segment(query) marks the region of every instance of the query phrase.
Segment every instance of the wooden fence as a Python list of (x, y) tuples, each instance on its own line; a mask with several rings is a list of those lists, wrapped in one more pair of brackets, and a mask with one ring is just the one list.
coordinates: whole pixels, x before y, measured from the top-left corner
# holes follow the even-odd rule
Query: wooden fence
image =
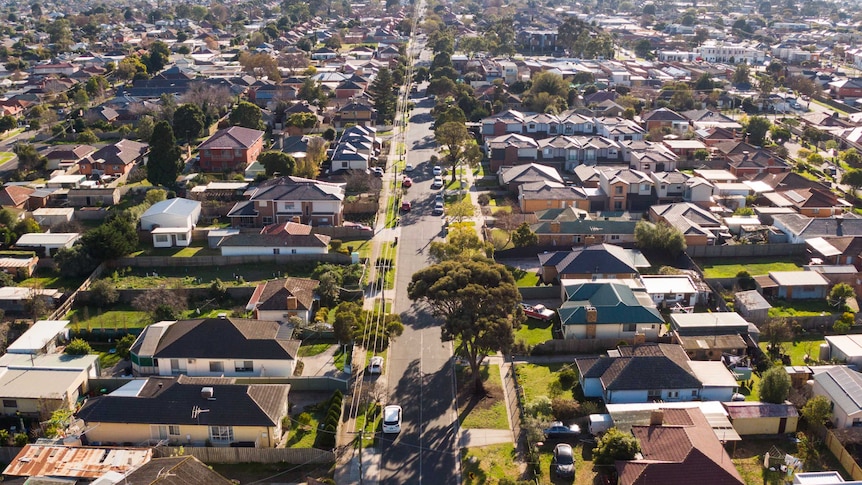
[(322, 450), (314, 448), (263, 448), (199, 447), (174, 447), (166, 446), (154, 448), (154, 457), (167, 457), (181, 455), (193, 456), (206, 464), (219, 463), (227, 464), (240, 463), (267, 463), (320, 464), (335, 463), (335, 454), (331, 451)]
[(739, 245), (701, 246), (691, 246), (686, 249), (687, 254), (693, 258), (732, 258), (755, 257), (780, 256), (794, 256), (804, 254), (806, 250), (806, 244), (741, 244)]
[(829, 449), (839, 461), (842, 467), (849, 473), (853, 480), (862, 480), (862, 468), (856, 461), (852, 454), (847, 451), (847, 450), (836, 436), (832, 430), (827, 430), (825, 439), (825, 443)]
[(56, 309), (51, 314), (48, 318), (50, 320), (58, 320), (65, 316), (70, 311), (74, 304), (77, 297), (81, 291), (88, 289), (92, 282), (101, 276), (105, 268), (105, 262), (99, 264), (87, 279)]
[(329, 254), (263, 255), (224, 256), (173, 257), (146, 256), (119, 258), (112, 263), (112, 267), (143, 267), (147, 268), (168, 267), (188, 267), (211, 266), (215, 267), (245, 264), (276, 264), (280, 265), (303, 262), (318, 262), (341, 264), (351, 264), (351, 256), (339, 253), (327, 253)]
[[(625, 342), (631, 345), (638, 343), (644, 343), (641, 337), (640, 342), (636, 342), (636, 338), (614, 338), (612, 339), (558, 339), (550, 340), (537, 344), (532, 351), (532, 355), (565, 354), (593, 354), (604, 353), (609, 349), (615, 349), (621, 342)], [(657, 342), (670, 343), (669, 338), (659, 338)]]

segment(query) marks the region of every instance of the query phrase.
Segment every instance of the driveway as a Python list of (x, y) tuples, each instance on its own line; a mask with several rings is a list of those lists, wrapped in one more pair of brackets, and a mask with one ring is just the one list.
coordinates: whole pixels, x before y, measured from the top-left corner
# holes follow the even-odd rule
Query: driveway
[(320, 354), (312, 356), (301, 357), (304, 366), (302, 374), (303, 377), (317, 377), (324, 376), (342, 378), (349, 378), (349, 374), (344, 373), (342, 369), (338, 369), (334, 364), (335, 353), (339, 350), (339, 345), (334, 344), (325, 351)]

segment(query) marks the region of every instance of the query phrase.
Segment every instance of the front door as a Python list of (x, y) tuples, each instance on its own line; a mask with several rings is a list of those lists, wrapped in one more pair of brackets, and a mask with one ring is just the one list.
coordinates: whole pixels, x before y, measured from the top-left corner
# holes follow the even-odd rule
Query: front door
[(787, 421), (787, 418), (780, 418), (779, 425), (778, 434), (782, 434), (785, 433)]

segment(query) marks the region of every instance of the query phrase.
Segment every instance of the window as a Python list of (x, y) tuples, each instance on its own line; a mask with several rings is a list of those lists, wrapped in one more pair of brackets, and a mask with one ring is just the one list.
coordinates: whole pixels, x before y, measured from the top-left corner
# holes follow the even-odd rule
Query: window
[(169, 425), (168, 427), (168, 431), (170, 436), (180, 436), (180, 427), (176, 425)]
[(227, 442), (233, 441), (233, 432), (232, 427), (224, 426), (210, 426), (210, 437), (212, 441)]
[(679, 391), (668, 391), (667, 395), (669, 399), (670, 398), (678, 398), (679, 396)]
[(180, 241), (185, 241), (186, 239), (186, 235), (184, 234), (178, 234), (177, 236), (177, 240)]
[(280, 248), (273, 248), (273, 254), (277, 255), (280, 254)]
[(235, 361), (235, 372), (253, 372), (253, 361)]
[(628, 332), (633, 332), (637, 330), (637, 328), (636, 324), (632, 323), (626, 323), (628, 324), (623, 324), (623, 331)]
[(264, 216), (262, 219), (264, 224), (272, 224), (273, 222), (273, 218), (270, 216)]
[(155, 238), (156, 242), (161, 243), (169, 242), (168, 241), (168, 237), (167, 235), (159, 234), (160, 235), (156, 235)]
[(622, 203), (621, 201), (618, 201), (614, 202), (614, 210), (622, 210)]
[(650, 170), (650, 166), (649, 164), (645, 164), (643, 167), (643, 170), (647, 171)]
[(179, 359), (170, 359), (171, 373), (176, 373), (180, 372), (180, 368)]
[(8, 399), (4, 399), (3, 402), (3, 406), (7, 408), (17, 408), (17, 400)]
[(611, 235), (610, 239), (613, 240), (619, 240), (620, 238), (620, 236), (618, 235)]
[(696, 397), (697, 395), (697, 390), (692, 390), (691, 393), (692, 397)]
[(224, 367), (223, 362), (219, 361), (213, 361), (209, 363), (209, 366), (210, 372), (224, 372)]
[(661, 391), (656, 389), (651, 389), (649, 390), (648, 391), (648, 399), (657, 399), (661, 397)]
[(614, 188), (614, 193), (617, 194), (622, 194), (623, 192), (623, 188), (620, 186), (618, 186)]
[(297, 250), (295, 249), (291, 249), (291, 254), (297, 254)]

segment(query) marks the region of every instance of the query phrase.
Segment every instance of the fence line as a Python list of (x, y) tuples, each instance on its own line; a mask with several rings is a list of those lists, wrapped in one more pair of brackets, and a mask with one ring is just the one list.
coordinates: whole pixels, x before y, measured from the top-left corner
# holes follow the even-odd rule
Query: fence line
[(806, 248), (806, 244), (777, 243), (779, 244), (746, 244), (730, 245), (708, 246), (691, 246), (686, 249), (687, 254), (693, 258), (732, 258), (753, 257), (776, 256), (793, 256), (804, 254)]
[(78, 295), (82, 290), (86, 290), (103, 272), (105, 268), (105, 262), (99, 264), (87, 279), (56, 309), (52, 312), (48, 318), (50, 320), (59, 320), (67, 313), (70, 311)]
[(842, 467), (849, 473), (853, 480), (862, 480), (862, 469), (856, 461), (852, 454), (847, 450), (836, 436), (832, 430), (827, 430), (825, 443), (829, 449), (839, 461)]
[(111, 263), (112, 267), (164, 267), (168, 266), (177, 267), (190, 266), (224, 266), (244, 264), (284, 264), (314, 261), (342, 264), (351, 264), (351, 256), (339, 253), (329, 253), (327, 254), (285, 254), (230, 256), (167, 257), (157, 256), (145, 256), (120, 258)]
[(304, 464), (309, 463), (320, 464), (333, 463), (336, 455), (331, 451), (322, 450), (314, 448), (268, 448), (216, 447), (174, 447), (166, 446), (154, 448), (154, 457), (166, 457), (182, 455), (193, 456), (206, 464), (217, 463), (231, 464), (236, 463), (281, 463)]

